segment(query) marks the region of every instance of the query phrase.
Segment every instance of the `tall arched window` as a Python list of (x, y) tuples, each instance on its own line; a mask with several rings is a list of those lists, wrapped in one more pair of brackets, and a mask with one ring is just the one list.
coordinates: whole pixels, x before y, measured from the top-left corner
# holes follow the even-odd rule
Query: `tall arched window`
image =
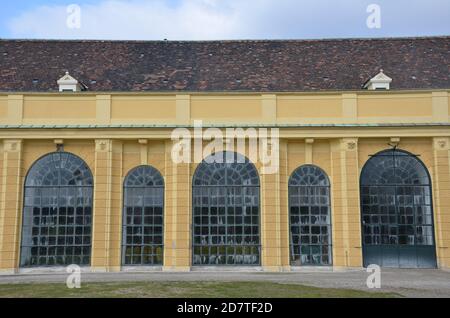
[(92, 197), (93, 193), (93, 178), (90, 170), (85, 162), (80, 158), (70, 153), (64, 152), (56, 152), (44, 156), (34, 163), (27, 175), (25, 182), (23, 220), (20, 264), (25, 267), (32, 266), (46, 266), (75, 264), (82, 265), (89, 265), (91, 253)]
[(289, 182), (290, 236), (291, 265), (295, 266), (302, 265), (332, 265), (331, 227), (330, 188), (330, 183), (328, 178), (324, 171), (318, 167), (311, 165), (305, 165), (296, 169), (291, 176)]
[(211, 163), (211, 157), (203, 161), (198, 167), (193, 178), (193, 265), (260, 265), (259, 198), (259, 176), (255, 167), (248, 159), (237, 153), (221, 152), (214, 157), (221, 156), (223, 163)]
[(436, 259), (434, 239), (431, 183), (427, 169), (421, 161), (416, 156), (404, 151), (394, 149), (381, 152), (371, 157), (363, 168), (360, 181), (361, 191), (361, 201), (363, 248), (364, 266), (375, 264), (386, 267), (436, 267)]
[(124, 182), (124, 209), (123, 218), (122, 261), (122, 265), (163, 265), (163, 237), (164, 181), (162, 176), (159, 171), (150, 166), (140, 166), (129, 172)]

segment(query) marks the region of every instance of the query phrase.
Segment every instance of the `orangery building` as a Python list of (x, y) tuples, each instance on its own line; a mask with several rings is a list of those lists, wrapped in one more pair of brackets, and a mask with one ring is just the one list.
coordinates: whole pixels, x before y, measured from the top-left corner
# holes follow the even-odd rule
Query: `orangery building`
[[(159, 270), (164, 271), (187, 271), (211, 268), (274, 271), (289, 271), (313, 267), (336, 269), (366, 267), (372, 264), (397, 268), (450, 268), (450, 37), (274, 41), (92, 41), (0, 40), (0, 273), (54, 270), (75, 263), (87, 271)], [(274, 160), (270, 170), (266, 159), (251, 153), (254, 143)], [(242, 133), (215, 140), (211, 148), (211, 131), (220, 134), (231, 130)], [(186, 155), (182, 161), (174, 157), (181, 143)], [(200, 122), (203, 135), (195, 134)]]

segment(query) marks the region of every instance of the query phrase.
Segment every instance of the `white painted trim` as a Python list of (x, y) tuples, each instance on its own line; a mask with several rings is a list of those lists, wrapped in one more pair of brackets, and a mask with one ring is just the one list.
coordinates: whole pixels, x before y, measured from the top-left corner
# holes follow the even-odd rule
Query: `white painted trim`
[[(17, 274), (42, 274), (61, 273), (67, 273), (66, 268), (68, 267), (62, 266), (57, 266), (55, 267), (40, 267), (20, 268), (18, 269)], [(93, 272), (93, 268), (89, 266), (80, 266), (81, 272), (84, 273), (88, 273)]]
[(368, 89), (369, 90), (375, 90), (379, 89), (388, 90), (390, 89), (390, 83), (392, 82), (392, 78), (391, 78), (384, 74), (382, 68), (379, 73), (368, 81), (365, 85), (364, 88)]
[(261, 266), (191, 266), (191, 271), (194, 272), (263, 272), (264, 268)]
[(122, 272), (161, 272), (163, 271), (163, 267), (161, 266), (122, 266), (121, 271)]
[(77, 92), (81, 91), (81, 88), (78, 81), (73, 77), (69, 75), (69, 72), (66, 72), (64, 76), (57, 80), (57, 83), (59, 87), (59, 92), (68, 91)]

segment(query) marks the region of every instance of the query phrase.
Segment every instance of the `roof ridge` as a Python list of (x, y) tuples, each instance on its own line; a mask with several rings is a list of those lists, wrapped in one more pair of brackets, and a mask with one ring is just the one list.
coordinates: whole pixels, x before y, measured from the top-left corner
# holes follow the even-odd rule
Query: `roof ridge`
[(321, 42), (344, 41), (385, 41), (408, 40), (418, 40), (441, 39), (450, 39), (450, 35), (433, 35), (431, 36), (411, 36), (389, 37), (362, 37), (320, 38), (298, 39), (245, 39), (201, 40), (134, 40), (96, 39), (28, 39), (0, 38), (0, 41), (9, 42), (79, 42), (102, 43), (108, 42), (111, 43), (184, 43), (250, 43), (248, 42), (258, 43), (265, 42), (263, 43), (272, 42), (276, 43), (285, 42)]

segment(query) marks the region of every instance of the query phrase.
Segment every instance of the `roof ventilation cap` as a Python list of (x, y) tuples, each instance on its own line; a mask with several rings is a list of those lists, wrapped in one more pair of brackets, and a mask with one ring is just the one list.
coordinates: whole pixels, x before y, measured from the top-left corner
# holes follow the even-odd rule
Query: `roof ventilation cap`
[(59, 89), (60, 92), (78, 92), (82, 90), (82, 86), (80, 84), (78, 80), (77, 80), (68, 73), (70, 72), (66, 72), (64, 76), (60, 78), (57, 82)]
[(370, 79), (365, 83), (363, 87), (366, 89), (371, 90), (389, 90), (390, 88), (390, 83), (392, 82), (392, 78), (388, 77), (385, 73), (384, 75), (383, 69), (380, 69), (380, 71), (377, 75)]

